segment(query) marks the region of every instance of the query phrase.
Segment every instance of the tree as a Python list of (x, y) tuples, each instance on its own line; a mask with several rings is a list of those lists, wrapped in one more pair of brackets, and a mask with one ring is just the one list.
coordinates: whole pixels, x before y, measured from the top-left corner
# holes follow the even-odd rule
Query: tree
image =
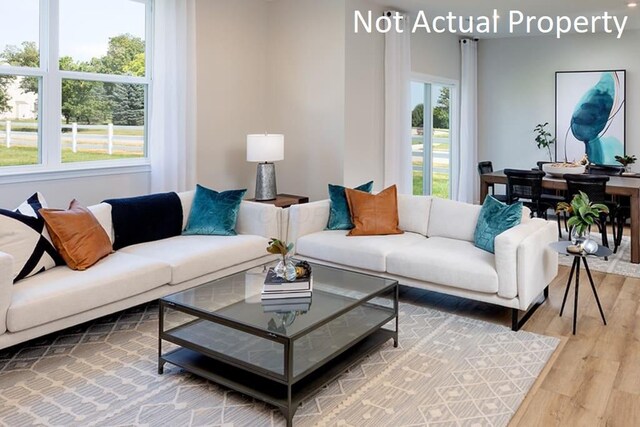
[(144, 62), (145, 42), (141, 38), (133, 36), (129, 34), (123, 34), (109, 39), (109, 45), (107, 53), (99, 62), (98, 71), (107, 74), (128, 74), (138, 76), (144, 76)]
[(4, 112), (9, 111), (10, 107), (9, 103), (10, 99), (7, 89), (12, 82), (14, 78), (13, 76), (0, 76), (0, 113)]
[(450, 123), (449, 117), (450, 105), (450, 91), (449, 87), (443, 87), (440, 92), (440, 94), (436, 105), (433, 111), (433, 127), (439, 129), (449, 129)]
[(118, 125), (140, 126), (144, 125), (144, 89), (141, 85), (129, 84), (115, 84), (113, 90), (112, 98), (113, 112), (112, 118), (113, 124)]
[(422, 103), (415, 106), (412, 112), (412, 127), (418, 128), (422, 128), (424, 124), (424, 106)]
[[(12, 45), (7, 46), (0, 55), (1, 60), (13, 66), (32, 67), (39, 67), (40, 63), (39, 52), (38, 48), (35, 42), (23, 42), (20, 49), (16, 46)], [(19, 88), (25, 93), (29, 92), (37, 94), (38, 92), (38, 79), (34, 77), (27, 77), (29, 76), (21, 78)]]

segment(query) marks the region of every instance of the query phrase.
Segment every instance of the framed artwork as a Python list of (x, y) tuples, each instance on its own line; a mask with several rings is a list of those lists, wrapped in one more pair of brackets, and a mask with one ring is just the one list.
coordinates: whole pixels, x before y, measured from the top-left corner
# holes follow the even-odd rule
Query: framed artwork
[(579, 161), (586, 153), (591, 163), (606, 165), (619, 165), (615, 160), (615, 156), (625, 154), (626, 121), (626, 70), (604, 70), (602, 71), (556, 71), (556, 161)]

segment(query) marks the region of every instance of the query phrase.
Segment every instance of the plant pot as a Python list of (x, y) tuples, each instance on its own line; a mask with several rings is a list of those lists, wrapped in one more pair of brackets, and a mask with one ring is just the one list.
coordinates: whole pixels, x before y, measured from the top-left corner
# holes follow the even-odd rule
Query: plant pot
[(598, 248), (598, 244), (594, 240), (590, 238), (590, 234), (588, 230), (583, 232), (578, 231), (578, 227), (573, 226), (570, 232), (570, 237), (572, 244), (579, 248), (583, 252), (590, 254), (595, 253)]

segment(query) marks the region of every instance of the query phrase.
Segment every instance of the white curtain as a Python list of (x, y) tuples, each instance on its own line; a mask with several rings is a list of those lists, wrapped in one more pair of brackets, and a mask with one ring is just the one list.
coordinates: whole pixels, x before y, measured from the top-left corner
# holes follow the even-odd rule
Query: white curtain
[(411, 122), (410, 93), (411, 88), (410, 25), (408, 16), (403, 14), (403, 21), (404, 31), (401, 33), (393, 29), (385, 34), (385, 133), (384, 184), (385, 188), (396, 183), (399, 193), (412, 194)]
[(460, 129), (458, 155), (453, 157), (458, 159), (458, 174), (454, 178), (452, 184), (452, 199), (470, 203), (479, 202), (479, 180), (477, 172), (478, 145), (477, 138), (477, 41), (470, 39), (464, 39), (460, 41), (461, 50)]
[(154, 2), (154, 28), (152, 84), (150, 110), (149, 145), (151, 164), (151, 192), (188, 190), (195, 186), (196, 107), (195, 84), (195, 0), (161, 0)]

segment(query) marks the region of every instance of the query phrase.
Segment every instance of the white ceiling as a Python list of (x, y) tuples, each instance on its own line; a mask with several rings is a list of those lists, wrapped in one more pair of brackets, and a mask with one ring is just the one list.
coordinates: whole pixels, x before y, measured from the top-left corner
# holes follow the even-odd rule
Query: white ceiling
[[(373, 2), (392, 9), (407, 12), (414, 16), (422, 9), (429, 18), (439, 15), (445, 15), (450, 11), (455, 15), (466, 16), (490, 16), (496, 8), (501, 20), (499, 37), (511, 36), (508, 32), (509, 10), (519, 10), (526, 15), (537, 16), (568, 16), (572, 18), (578, 16), (601, 16), (605, 10), (611, 15), (628, 16), (628, 20), (625, 30), (640, 29), (640, 6), (630, 9), (626, 4), (629, 0), (493, 0), (489, 1), (485, 0), (373, 0)], [(521, 32), (513, 35), (526, 35)], [(487, 35), (480, 35), (480, 37), (487, 37)], [(616, 26), (612, 25), (614, 31)]]

